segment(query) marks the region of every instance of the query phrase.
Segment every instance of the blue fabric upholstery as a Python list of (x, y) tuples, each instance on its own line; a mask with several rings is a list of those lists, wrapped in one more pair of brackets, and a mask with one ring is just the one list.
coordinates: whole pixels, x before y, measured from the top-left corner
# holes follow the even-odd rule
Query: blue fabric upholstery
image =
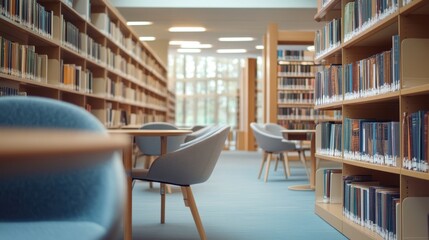
[[(120, 155), (117, 151), (109, 153), (85, 155), (79, 156), (79, 159), (90, 159), (95, 164), (89, 164), (78, 168), (68, 169), (47, 173), (5, 175), (0, 176), (0, 239), (64, 239), (68, 235), (77, 237), (72, 239), (102, 239), (111, 234), (121, 217), (123, 204), (125, 177)], [(83, 109), (68, 103), (37, 97), (15, 97), (0, 97), (0, 127), (19, 127), (42, 128), (75, 129), (98, 132), (103, 134), (107, 134), (102, 124), (94, 117)], [(93, 161), (96, 157), (101, 161)]]

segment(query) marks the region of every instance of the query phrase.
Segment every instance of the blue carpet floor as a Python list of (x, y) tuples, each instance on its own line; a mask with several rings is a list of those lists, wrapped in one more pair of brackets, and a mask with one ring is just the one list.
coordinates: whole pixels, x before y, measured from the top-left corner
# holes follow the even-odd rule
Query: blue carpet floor
[[(314, 213), (314, 191), (294, 191), (288, 190), (288, 186), (308, 183), (304, 168), (297, 162), (291, 164), (291, 175), (290, 179), (285, 179), (281, 164), (276, 172), (273, 163), (267, 183), (257, 179), (262, 154), (258, 152), (249, 152), (227, 151), (222, 153), (218, 163), (211, 177), (207, 182), (193, 186), (194, 195), (207, 236), (209, 240), (273, 240), (277, 239), (300, 240), (316, 239), (321, 240), (338, 240), (347, 239)], [(142, 240), (181, 239), (185, 240), (200, 239), (190, 211), (184, 204), (180, 188), (172, 187), (173, 193), (167, 194), (166, 209), (166, 224), (160, 224), (160, 202), (159, 187), (156, 183), (151, 190), (147, 182), (136, 182), (133, 191), (133, 240)]]

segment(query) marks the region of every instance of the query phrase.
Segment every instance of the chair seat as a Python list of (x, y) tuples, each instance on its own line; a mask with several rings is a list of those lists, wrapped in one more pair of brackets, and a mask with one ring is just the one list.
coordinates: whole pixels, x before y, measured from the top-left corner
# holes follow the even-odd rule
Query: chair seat
[(106, 233), (106, 229), (100, 225), (93, 222), (79, 221), (39, 221), (37, 222), (0, 222), (0, 235), (2, 240), (25, 240), (29, 239), (40, 240), (57, 240), (59, 239), (64, 240), (87, 239), (101, 239)]
[(144, 179), (146, 178), (149, 171), (149, 169), (133, 169), (131, 175), (133, 179)]

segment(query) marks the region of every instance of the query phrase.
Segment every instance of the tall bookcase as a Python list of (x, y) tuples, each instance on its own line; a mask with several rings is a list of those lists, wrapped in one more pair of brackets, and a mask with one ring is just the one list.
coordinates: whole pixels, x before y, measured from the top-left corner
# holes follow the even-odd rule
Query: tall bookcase
[(166, 67), (146, 44), (139, 41), (137, 35), (127, 26), (126, 22), (116, 9), (106, 0), (45, 0), (21, 2), (9, 0), (5, 0), (0, 7), (0, 35), (1, 41), (0, 84), (2, 95), (22, 94), (46, 97), (68, 102), (90, 110), (106, 127), (116, 127), (126, 124), (139, 124), (150, 121), (167, 121), (167, 92)]
[[(312, 98), (306, 99), (302, 96), (313, 95), (313, 85), (314, 80), (313, 67), (313, 58), (311, 54), (294, 57), (290, 54), (286, 54), (286, 50), (281, 50), (279, 46), (286, 45), (312, 45), (314, 40), (314, 32), (308, 32), (279, 31), (276, 24), (269, 24), (265, 38), (264, 49), (265, 91), (265, 122), (278, 123), (288, 128), (302, 128), (303, 126), (297, 127), (300, 125), (304, 125), (308, 127), (308, 123), (314, 123), (314, 117), (310, 117), (313, 112), (313, 103)], [(297, 99), (292, 100), (285, 97), (291, 95), (296, 95)], [(279, 51), (282, 52), (281, 56), (277, 55)], [(303, 114), (305, 111), (309, 116)]]
[[(338, 74), (329, 74), (326, 81), (319, 83), (319, 93), (315, 108), (320, 110), (335, 109), (342, 111), (342, 125), (340, 129), (341, 145), (336, 152), (317, 148), (316, 158), (340, 163), (343, 178), (338, 178), (341, 187), (339, 203), (325, 203), (316, 201), (315, 210), (317, 214), (350, 239), (389, 239), (389, 234), (385, 235), (357, 220), (347, 215), (342, 206), (350, 201), (346, 188), (347, 184), (341, 180), (349, 176), (368, 175), (380, 185), (398, 189), (398, 204), (394, 206), (395, 218), (384, 217), (380, 219), (396, 226), (396, 239), (429, 239), (429, 174), (427, 170), (428, 133), (427, 128), (428, 120), (424, 116), (429, 109), (429, 72), (426, 59), (429, 54), (429, 32), (427, 25), (429, 18), (429, 0), (413, 0), (385, 1), (319, 0), (318, 12), (315, 17), (315, 21), (326, 21), (326, 27), (316, 33), (316, 61), (320, 61), (328, 71), (341, 69)], [(316, 200), (321, 198), (325, 182), (322, 171), (318, 171), (316, 183)], [(324, 138), (323, 129), (316, 132), (316, 138), (324, 145), (329, 144), (329, 138)], [(339, 23), (340, 39), (332, 39), (336, 34), (331, 32)], [(355, 187), (364, 193), (364, 184), (357, 183)], [(375, 7), (381, 7), (380, 11), (368, 11)], [(357, 197), (352, 201), (361, 199)]]

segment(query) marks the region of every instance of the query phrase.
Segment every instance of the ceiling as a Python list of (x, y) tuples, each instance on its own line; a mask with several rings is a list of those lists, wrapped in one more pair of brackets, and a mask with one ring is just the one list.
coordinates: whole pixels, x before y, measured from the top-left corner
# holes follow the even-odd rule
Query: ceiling
[[(195, 1), (190, 0), (174, 1), (170, 0), (146, 1), (129, 0), (125, 1), (111, 0), (113, 5), (117, 8), (127, 21), (150, 21), (154, 24), (147, 26), (133, 26), (134, 31), (140, 36), (155, 36), (157, 41), (166, 44), (171, 40), (187, 40), (198, 41), (203, 44), (210, 44), (214, 47), (210, 49), (202, 49), (201, 54), (216, 54), (216, 49), (243, 48), (247, 50), (246, 56), (261, 56), (261, 50), (257, 50), (254, 46), (263, 44), (263, 37), (269, 23), (277, 23), (279, 30), (313, 31), (323, 26), (313, 19), (316, 12), (316, 0), (287, 1), (283, 0), (245, 0), (229, 1), (225, 0), (209, 1)], [(167, 29), (173, 26), (202, 26), (206, 28), (207, 32), (191, 33), (170, 33)], [(219, 42), (218, 37), (252, 37), (256, 40), (250, 42)], [(169, 46), (169, 51), (177, 51), (177, 46)], [(229, 2), (230, 6), (221, 8), (215, 6), (225, 6)]]

